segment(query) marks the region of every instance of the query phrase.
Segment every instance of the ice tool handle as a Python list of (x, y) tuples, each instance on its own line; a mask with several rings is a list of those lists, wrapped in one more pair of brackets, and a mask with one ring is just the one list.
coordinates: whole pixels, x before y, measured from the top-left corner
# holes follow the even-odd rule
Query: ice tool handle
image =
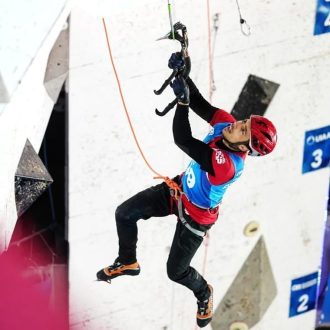
[[(181, 45), (181, 52), (183, 56), (185, 62), (183, 68), (179, 70), (178, 69), (174, 69), (168, 79), (165, 80), (163, 84), (159, 90), (154, 90), (155, 95), (159, 95), (163, 92), (173, 79), (179, 75), (182, 75), (185, 79), (189, 76), (191, 65), (190, 58), (188, 54), (188, 44), (189, 46), (188, 39), (187, 30), (185, 26), (180, 22), (174, 23), (173, 29), (174, 33), (171, 31), (163, 37), (157, 40), (168, 39), (173, 39), (173, 34), (175, 40), (179, 41)], [(166, 115), (177, 103), (177, 97), (172, 102), (167, 105), (163, 111), (159, 111), (157, 108), (155, 111), (157, 115), (162, 116)]]

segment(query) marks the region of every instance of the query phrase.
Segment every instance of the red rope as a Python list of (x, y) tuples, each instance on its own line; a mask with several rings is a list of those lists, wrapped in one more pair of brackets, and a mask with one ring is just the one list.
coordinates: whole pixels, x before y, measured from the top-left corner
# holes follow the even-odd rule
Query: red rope
[(213, 78), (212, 67), (213, 67), (211, 49), (211, 29), (210, 8), (210, 4), (209, 0), (207, 0), (207, 12), (208, 30), (208, 49), (209, 75), (209, 99), (211, 103), (212, 93), (212, 83)]
[[(208, 43), (209, 63), (209, 99), (211, 103), (212, 95), (212, 89), (213, 75), (213, 71), (212, 66), (213, 68), (211, 49), (211, 31), (210, 6), (210, 2), (211, 1), (207, 0), (207, 9), (208, 29)], [(203, 266), (202, 271), (202, 275), (204, 278), (206, 271), (207, 260), (208, 254), (208, 249), (210, 241), (210, 235), (208, 231), (207, 233), (204, 240), (204, 247), (205, 245), (204, 253)]]

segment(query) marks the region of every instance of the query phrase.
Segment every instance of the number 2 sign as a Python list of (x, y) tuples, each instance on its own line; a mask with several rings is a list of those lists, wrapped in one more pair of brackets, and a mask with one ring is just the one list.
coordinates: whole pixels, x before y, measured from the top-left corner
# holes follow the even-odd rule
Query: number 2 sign
[(303, 160), (302, 173), (310, 172), (328, 166), (330, 161), (330, 126), (326, 126), (321, 128), (305, 132), (305, 136), (304, 151)]
[(315, 308), (316, 301), (316, 297), (318, 278), (318, 272), (316, 272), (311, 274), (292, 280), (291, 284), (290, 307), (289, 314), (289, 318), (306, 312)]
[(330, 32), (330, 0), (317, 0), (317, 6), (315, 24), (314, 31), (314, 35), (317, 35), (325, 33)]

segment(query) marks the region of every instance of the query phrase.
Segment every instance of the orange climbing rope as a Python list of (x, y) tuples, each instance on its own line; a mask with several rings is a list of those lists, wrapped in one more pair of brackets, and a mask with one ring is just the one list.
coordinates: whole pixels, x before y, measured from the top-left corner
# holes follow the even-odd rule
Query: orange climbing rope
[(113, 58), (109, 39), (109, 35), (106, 24), (104, 18), (102, 18), (107, 44), (108, 49), (110, 58), (115, 75), (121, 99), (129, 124), (134, 139), (140, 153), (144, 161), (151, 171), (156, 175), (153, 179), (163, 179), (170, 188), (174, 190), (174, 196), (177, 200), (180, 192), (181, 194), (181, 189), (177, 183), (172, 180), (168, 177), (162, 175), (155, 170), (153, 168), (148, 161), (145, 156), (140, 145), (135, 133), (135, 131), (130, 118), (127, 108), (124, 96), (122, 90), (121, 85), (114, 62)]

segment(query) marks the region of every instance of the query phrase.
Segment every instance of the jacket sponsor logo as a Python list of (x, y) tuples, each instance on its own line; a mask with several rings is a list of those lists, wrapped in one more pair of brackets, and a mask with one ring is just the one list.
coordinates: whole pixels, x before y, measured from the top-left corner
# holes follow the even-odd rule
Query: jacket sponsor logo
[(226, 160), (223, 154), (219, 149), (217, 152), (216, 150), (216, 156), (215, 154), (216, 162), (219, 164), (223, 164), (227, 161)]

